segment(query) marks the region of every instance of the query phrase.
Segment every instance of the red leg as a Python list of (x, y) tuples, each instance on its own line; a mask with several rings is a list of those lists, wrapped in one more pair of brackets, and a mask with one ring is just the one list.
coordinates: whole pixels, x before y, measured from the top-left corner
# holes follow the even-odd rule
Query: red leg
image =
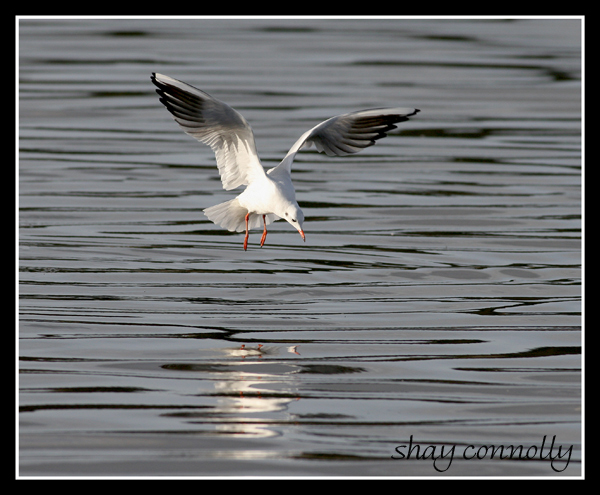
[(260, 246), (262, 247), (265, 241), (267, 234), (266, 224), (265, 215), (263, 215), (264, 230), (261, 239)]
[(246, 232), (244, 242), (244, 246), (243, 244), (244, 250), (247, 250), (247, 246), (248, 242), (249, 234), (248, 224), (250, 212), (249, 211), (245, 217), (246, 228)]

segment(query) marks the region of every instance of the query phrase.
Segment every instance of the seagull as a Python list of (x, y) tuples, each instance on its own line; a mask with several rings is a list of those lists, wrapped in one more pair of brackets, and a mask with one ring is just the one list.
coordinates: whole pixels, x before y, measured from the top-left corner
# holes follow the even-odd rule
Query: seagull
[(324, 121), (302, 134), (277, 166), (268, 170), (262, 166), (256, 148), (253, 131), (243, 116), (227, 104), (186, 83), (162, 74), (152, 73), (151, 80), (156, 86), (160, 101), (167, 109), (184, 132), (210, 147), (215, 154), (223, 188), (228, 191), (246, 185), (245, 190), (233, 199), (203, 210), (209, 220), (232, 232), (245, 232), (243, 248), (247, 249), (250, 229), (261, 227), (262, 217), (263, 232), (259, 246), (264, 245), (267, 234), (267, 225), (281, 218), (290, 223), (305, 241), (303, 227), (304, 215), (296, 200), (295, 190), (291, 178), (291, 166), (298, 151), (315, 146), (317, 150), (331, 156), (343, 156), (355, 153), (374, 144), (391, 130), (396, 129), (396, 124), (407, 120), (421, 110), (410, 108), (380, 108), (357, 111), (336, 116)]

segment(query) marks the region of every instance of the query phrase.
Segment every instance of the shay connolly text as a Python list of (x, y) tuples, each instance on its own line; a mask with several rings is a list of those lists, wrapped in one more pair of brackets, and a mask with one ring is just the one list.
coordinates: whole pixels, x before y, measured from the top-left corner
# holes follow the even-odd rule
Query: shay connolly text
[(402, 460), (427, 460), (432, 462), (434, 469), (439, 472), (444, 472), (449, 469), (454, 459), (475, 460), (489, 459), (494, 460), (536, 460), (547, 461), (555, 472), (563, 472), (568, 466), (572, 456), (573, 445), (568, 446), (556, 445), (556, 434), (549, 440), (545, 434), (540, 445), (483, 445), (479, 446), (471, 445), (462, 448), (462, 453), (457, 452), (457, 445), (421, 445), (413, 441), (413, 435), (411, 435), (408, 444), (401, 444), (396, 447), (391, 459)]

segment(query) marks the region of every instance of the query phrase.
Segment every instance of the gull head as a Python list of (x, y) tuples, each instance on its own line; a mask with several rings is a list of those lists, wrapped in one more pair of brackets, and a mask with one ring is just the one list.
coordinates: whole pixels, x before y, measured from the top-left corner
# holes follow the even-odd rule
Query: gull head
[(305, 240), (305, 236), (302, 228), (304, 219), (304, 215), (302, 211), (297, 204), (290, 204), (284, 211), (282, 218), (284, 219), (294, 227), (300, 234), (304, 241)]

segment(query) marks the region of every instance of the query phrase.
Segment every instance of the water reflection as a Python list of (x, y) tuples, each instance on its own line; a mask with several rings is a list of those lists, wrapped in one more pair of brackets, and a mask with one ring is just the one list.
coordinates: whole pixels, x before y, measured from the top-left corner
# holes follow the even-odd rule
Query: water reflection
[[(163, 369), (198, 373), (203, 380), (209, 379), (215, 390), (199, 390), (199, 397), (206, 397), (217, 400), (213, 406), (206, 410), (171, 413), (165, 415), (193, 425), (213, 425), (215, 433), (222, 435), (243, 435), (253, 437), (267, 437), (279, 435), (276, 425), (294, 422), (287, 412), (288, 403), (299, 399), (295, 374), (302, 372), (301, 365), (278, 362), (263, 361), (263, 356), (277, 355), (284, 351), (279, 347), (258, 345), (254, 347), (243, 344), (238, 348), (225, 348), (220, 350), (229, 360), (208, 365), (188, 364), (164, 365)], [(297, 346), (290, 346), (287, 351), (297, 355)], [(273, 384), (277, 387), (275, 392), (267, 389)]]

